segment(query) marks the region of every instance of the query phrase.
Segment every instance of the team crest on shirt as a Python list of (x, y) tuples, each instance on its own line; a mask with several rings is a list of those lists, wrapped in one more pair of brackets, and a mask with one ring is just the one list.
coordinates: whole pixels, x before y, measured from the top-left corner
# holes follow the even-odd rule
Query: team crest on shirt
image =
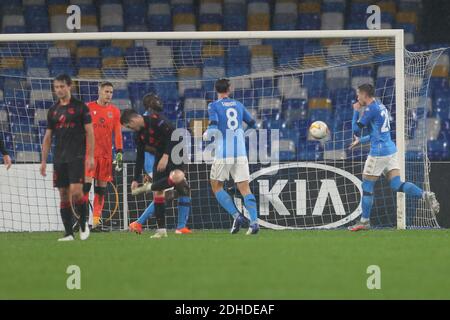
[(69, 114), (73, 115), (74, 113), (75, 115), (75, 111), (74, 108), (70, 107), (72, 108), (68, 108), (68, 110), (67, 110)]
[(113, 117), (113, 113), (112, 112), (108, 112), (107, 114), (108, 118), (112, 119)]

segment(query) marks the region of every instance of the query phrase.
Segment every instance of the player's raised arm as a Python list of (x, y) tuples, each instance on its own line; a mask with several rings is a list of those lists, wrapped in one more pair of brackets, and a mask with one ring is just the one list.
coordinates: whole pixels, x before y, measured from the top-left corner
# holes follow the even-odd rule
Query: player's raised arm
[[(373, 86), (369, 84), (364, 84), (359, 86), (357, 92), (358, 98), (358, 102), (353, 105), (354, 110), (355, 110), (352, 123), (352, 130), (354, 135), (360, 136), (361, 132), (363, 128), (368, 126), (371, 121), (375, 118), (376, 114), (376, 110), (372, 106), (375, 100), (374, 96), (375, 94)], [(358, 115), (356, 113), (357, 110), (360, 114), (362, 111), (362, 116), (357, 120)], [(356, 120), (356, 125), (354, 124)], [(363, 110), (361, 109), (366, 108)]]
[(10, 158), (6, 149), (2, 138), (0, 138), (0, 153), (2, 154), (4, 163), (6, 167), (7, 171), (11, 166), (12, 162), (11, 163), (11, 158)]

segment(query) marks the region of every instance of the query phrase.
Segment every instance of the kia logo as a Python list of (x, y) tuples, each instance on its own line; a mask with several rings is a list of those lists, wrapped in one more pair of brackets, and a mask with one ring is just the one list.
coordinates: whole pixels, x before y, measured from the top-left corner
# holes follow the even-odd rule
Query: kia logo
[[(361, 213), (360, 200), (362, 196), (361, 180), (349, 172), (339, 168), (315, 162), (293, 162), (270, 166), (259, 170), (250, 175), (251, 188), (257, 199), (258, 206), (259, 222), (262, 226), (272, 229), (333, 229), (344, 225), (356, 219)], [(248, 214), (239, 198), (235, 198), (236, 205), (248, 218)]]

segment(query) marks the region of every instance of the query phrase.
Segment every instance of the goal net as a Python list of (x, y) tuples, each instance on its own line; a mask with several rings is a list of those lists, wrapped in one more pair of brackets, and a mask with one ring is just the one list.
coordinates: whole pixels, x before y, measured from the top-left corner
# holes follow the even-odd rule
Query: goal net
[[(256, 197), (261, 225), (274, 229), (326, 229), (344, 227), (360, 216), (361, 182), (362, 171), (369, 149), (368, 144), (349, 150), (352, 139), (351, 121), (357, 86), (366, 82), (376, 86), (376, 96), (390, 111), (392, 136), (398, 146), (403, 178), (429, 191), (429, 169), (427, 155), (427, 90), (432, 70), (442, 51), (410, 52), (403, 49), (403, 33), (397, 30), (378, 31), (332, 31), (201, 33), (42, 34), (34, 40), (0, 35), (0, 133), (15, 163), (10, 170), (0, 167), (0, 231), (43, 231), (62, 230), (58, 209), (59, 197), (52, 185), (52, 165), (46, 178), (39, 175), (40, 147), (46, 127), (47, 111), (54, 101), (52, 93), (52, 78), (60, 73), (69, 73), (75, 81), (73, 94), (86, 102), (97, 99), (98, 81), (108, 80), (114, 84), (113, 102), (121, 109), (133, 107), (143, 114), (142, 97), (149, 92), (156, 92), (164, 102), (165, 113), (177, 127), (186, 129), (183, 140), (190, 152), (186, 166), (188, 179), (192, 190), (192, 208), (188, 225), (195, 229), (222, 229), (230, 227), (232, 220), (218, 204), (209, 185), (210, 164), (203, 149), (209, 144), (201, 139), (207, 124), (207, 103), (215, 99), (213, 87), (215, 79), (226, 77), (231, 79), (233, 86), (232, 96), (246, 106), (257, 121), (258, 132), (247, 140), (250, 153), (251, 188)], [(102, 218), (104, 229), (123, 230), (140, 215), (152, 199), (151, 193), (133, 197), (130, 190), (136, 153), (133, 132), (123, 130), (125, 169), (114, 176), (114, 181), (109, 184)], [(371, 222), (374, 227), (421, 228), (439, 227), (435, 218), (422, 200), (409, 199), (392, 191), (386, 180), (381, 179), (376, 186)], [(317, 120), (326, 122), (331, 132), (325, 140), (317, 141), (308, 135), (309, 124)], [(176, 200), (169, 203), (166, 214), (168, 227), (175, 227), (177, 219)], [(230, 180), (225, 187), (234, 197), (237, 207), (245, 213), (241, 199)], [(146, 227), (155, 227), (155, 219), (150, 219)]]

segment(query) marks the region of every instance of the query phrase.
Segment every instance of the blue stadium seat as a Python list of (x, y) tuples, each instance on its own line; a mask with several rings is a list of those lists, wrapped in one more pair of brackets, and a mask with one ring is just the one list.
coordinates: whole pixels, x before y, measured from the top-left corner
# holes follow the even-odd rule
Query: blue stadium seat
[(301, 30), (316, 30), (320, 29), (321, 25), (321, 19), (320, 14), (300, 14), (299, 13), (298, 18), (297, 28)]
[(311, 123), (315, 121), (322, 121), (328, 124), (329, 126), (332, 121), (333, 117), (333, 113), (326, 109), (316, 109), (314, 110), (310, 110), (309, 113), (309, 119)]
[(298, 149), (299, 150), (297, 154), (298, 160), (303, 161), (318, 161), (323, 160), (323, 148), (320, 143), (321, 142), (315, 141), (305, 141), (307, 142), (301, 144)]
[(178, 90), (176, 82), (175, 83), (176, 78), (172, 77), (168, 77), (164, 80), (170, 80), (170, 82), (155, 82), (154, 84), (154, 88), (159, 97), (160, 97), (165, 100), (174, 100), (178, 99)]
[(224, 31), (242, 31), (247, 29), (247, 25), (246, 16), (242, 15), (225, 15), (223, 23), (223, 27)]
[(171, 31), (172, 29), (172, 17), (169, 15), (150, 15), (148, 19), (148, 26), (150, 31)]
[(47, 68), (47, 60), (45, 56), (34, 56), (32, 57), (27, 57), (25, 60), (25, 66), (27, 69), (30, 68)]
[(302, 84), (303, 82), (303, 87), (305, 87), (309, 90), (307, 91), (310, 92), (314, 90), (323, 90), (325, 89), (326, 79), (326, 75), (325, 71), (316, 71), (318, 72), (304, 74)]
[(105, 47), (101, 48), (101, 55), (103, 58), (108, 57), (120, 57), (123, 55), (122, 50), (121, 48), (117, 47)]
[(173, 4), (172, 6), (171, 4), (172, 14), (172, 15), (181, 14), (195, 13), (194, 8), (194, 6), (190, 4)]
[(81, 15), (92, 16), (97, 15), (97, 11), (95, 5), (91, 4), (80, 4), (77, 6), (79, 6), (81, 11)]
[(257, 78), (253, 80), (252, 86), (254, 90), (254, 98), (265, 97), (279, 96), (278, 89), (275, 85), (274, 80), (273, 78)]
[(53, 67), (55, 66), (50, 66), (50, 75), (51, 77), (55, 77), (60, 74), (63, 73), (67, 74), (70, 76), (75, 76), (76, 72), (76, 70), (74, 67), (68, 66), (59, 66)]
[(146, 48), (144, 47), (131, 47), (126, 50), (125, 54), (125, 58), (128, 66), (131, 67), (144, 67), (148, 66), (148, 53)]
[(330, 2), (326, 1), (322, 3), (321, 7), (321, 11), (324, 12), (344, 12), (345, 10), (345, 3), (343, 2)]
[(81, 68), (101, 68), (102, 64), (101, 58), (97, 57), (83, 57), (78, 59), (78, 66)]
[(195, 89), (189, 88), (184, 91), (184, 97), (185, 99), (190, 98), (203, 98), (205, 97), (205, 93), (203, 89)]
[(124, 27), (122, 26), (102, 26), (101, 28), (101, 32), (122, 32), (124, 31)]
[(246, 106), (253, 106), (254, 102), (253, 103), (254, 97), (254, 93), (252, 89), (235, 89), (232, 94), (232, 97), (237, 100), (241, 102)]
[(199, 24), (222, 24), (223, 17), (219, 14), (200, 14), (199, 19)]

